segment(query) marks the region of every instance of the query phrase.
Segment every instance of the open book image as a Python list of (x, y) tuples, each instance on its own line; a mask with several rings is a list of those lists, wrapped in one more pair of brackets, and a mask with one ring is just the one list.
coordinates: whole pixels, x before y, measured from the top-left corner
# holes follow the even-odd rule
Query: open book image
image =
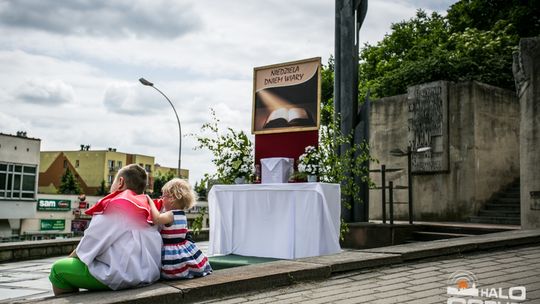
[(295, 126), (314, 126), (315, 122), (311, 114), (305, 108), (280, 108), (273, 111), (269, 114), (267, 118), (263, 128), (279, 128)]

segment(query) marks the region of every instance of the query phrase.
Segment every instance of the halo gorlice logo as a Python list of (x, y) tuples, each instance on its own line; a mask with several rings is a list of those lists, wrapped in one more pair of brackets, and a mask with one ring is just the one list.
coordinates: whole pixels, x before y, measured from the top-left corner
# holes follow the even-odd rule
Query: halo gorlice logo
[(478, 288), (478, 279), (473, 272), (460, 270), (451, 274), (447, 282), (447, 295), (451, 296), (447, 299), (447, 304), (516, 304), (521, 303), (526, 300), (526, 289), (524, 286), (520, 286), (507, 288)]

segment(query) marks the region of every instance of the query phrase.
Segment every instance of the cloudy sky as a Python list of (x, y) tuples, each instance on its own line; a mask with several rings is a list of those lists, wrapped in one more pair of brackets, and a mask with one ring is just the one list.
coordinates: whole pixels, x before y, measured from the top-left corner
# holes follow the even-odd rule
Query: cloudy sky
[[(42, 150), (78, 150), (81, 143), (91, 145), (91, 149), (115, 148), (122, 152), (155, 156), (156, 163), (176, 168), (178, 151), (178, 128), (172, 108), (160, 94), (151, 88), (142, 86), (137, 80), (141, 77), (148, 79), (170, 97), (179, 114), (183, 134), (200, 133), (201, 124), (210, 121), (209, 108), (214, 107), (223, 128), (230, 127), (250, 133), (253, 67), (320, 56), (325, 64), (334, 50), (334, 0), (264, 0), (192, 1), (170, 0), (0, 0), (0, 133), (12, 134), (24, 129), (29, 137), (40, 138)], [(391, 23), (412, 18), (417, 8), (444, 13), (455, 0), (372, 0), (360, 35), (361, 43), (376, 43), (389, 31)], [(208, 151), (193, 150), (195, 139), (184, 135), (182, 147), (182, 167), (190, 170), (192, 184), (206, 172), (213, 172)]]

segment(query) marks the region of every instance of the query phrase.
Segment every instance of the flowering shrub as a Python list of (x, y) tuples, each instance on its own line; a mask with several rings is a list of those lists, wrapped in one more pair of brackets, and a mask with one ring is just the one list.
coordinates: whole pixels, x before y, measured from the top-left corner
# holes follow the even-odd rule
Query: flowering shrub
[(244, 177), (247, 180), (251, 180), (253, 175), (253, 144), (246, 134), (242, 131), (238, 132), (230, 128), (227, 128), (227, 133), (223, 134), (218, 128), (219, 119), (217, 119), (214, 109), (210, 109), (212, 117), (212, 122), (203, 124), (201, 128), (202, 132), (209, 132), (211, 136), (195, 135), (193, 134), (198, 142), (196, 149), (208, 149), (213, 155), (212, 163), (216, 166), (217, 173), (211, 176), (207, 176), (207, 178), (214, 178), (218, 179), (220, 183), (229, 184), (233, 183), (235, 179)]
[(321, 170), (321, 157), (319, 151), (316, 147), (312, 146), (307, 146), (304, 153), (299, 156), (298, 163), (298, 168), (299, 172), (304, 173), (308, 175), (318, 175)]

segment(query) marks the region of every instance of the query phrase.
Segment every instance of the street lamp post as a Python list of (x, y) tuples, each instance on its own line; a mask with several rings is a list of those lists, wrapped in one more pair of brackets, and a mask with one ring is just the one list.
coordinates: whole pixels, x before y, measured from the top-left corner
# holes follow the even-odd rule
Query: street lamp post
[(178, 166), (177, 173), (178, 177), (181, 177), (181, 157), (182, 137), (181, 126), (179, 118), (176, 110), (172, 102), (171, 101), (162, 91), (155, 87), (153, 83), (143, 78), (139, 78), (139, 80), (143, 85), (152, 87), (153, 88), (159, 92), (160, 94), (164, 96), (171, 106), (175, 114), (177, 120), (179, 131), (179, 139), (178, 160)]
[(431, 150), (431, 147), (422, 147), (415, 149), (417, 150), (412, 150), (411, 146), (408, 146), (406, 153), (400, 149), (394, 149), (390, 151), (390, 154), (398, 157), (403, 156), (407, 156), (407, 163), (408, 191), (409, 223), (412, 224), (414, 219), (413, 206), (413, 198), (412, 167), (412, 153), (423, 153)]

